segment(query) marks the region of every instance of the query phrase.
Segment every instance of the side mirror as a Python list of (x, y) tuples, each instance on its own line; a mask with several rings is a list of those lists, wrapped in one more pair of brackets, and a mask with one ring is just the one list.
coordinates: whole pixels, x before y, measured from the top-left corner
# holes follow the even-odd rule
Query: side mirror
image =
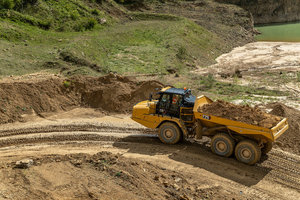
[(152, 101), (153, 97), (153, 94), (151, 92), (149, 96), (149, 101)]

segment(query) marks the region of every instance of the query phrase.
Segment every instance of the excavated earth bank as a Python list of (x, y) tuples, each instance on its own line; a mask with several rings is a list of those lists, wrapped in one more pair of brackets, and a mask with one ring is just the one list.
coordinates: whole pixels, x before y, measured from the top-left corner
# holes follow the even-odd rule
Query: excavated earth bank
[(227, 102), (219, 100), (210, 104), (206, 104), (198, 109), (200, 110), (198, 111), (208, 114), (236, 121), (239, 121), (254, 125), (261, 126), (267, 128), (271, 128), (277, 124), (283, 118), (273, 115), (264, 112), (260, 109), (256, 107), (253, 108), (247, 105), (237, 105)]
[(280, 103), (271, 103), (273, 104), (269, 104), (266, 106), (272, 109), (274, 109), (269, 113), (276, 115), (288, 118), (289, 128), (285, 133), (281, 136), (276, 144), (282, 149), (293, 153), (300, 154), (300, 111), (296, 109), (292, 108)]
[(27, 114), (33, 114), (42, 115), (40, 113), (62, 111), (69, 110), (76, 107), (90, 107), (98, 109), (104, 112), (112, 112), (125, 113), (130, 111), (135, 103), (142, 100), (148, 99), (150, 92), (155, 92), (155, 89), (164, 86), (160, 83), (155, 81), (137, 81), (133, 79), (112, 74), (101, 77), (82, 77), (80, 76), (67, 79), (61, 77), (53, 76), (49, 78), (38, 80), (22, 80), (13, 82), (9, 81), (0, 83), (0, 124), (23, 120), (23, 116)]

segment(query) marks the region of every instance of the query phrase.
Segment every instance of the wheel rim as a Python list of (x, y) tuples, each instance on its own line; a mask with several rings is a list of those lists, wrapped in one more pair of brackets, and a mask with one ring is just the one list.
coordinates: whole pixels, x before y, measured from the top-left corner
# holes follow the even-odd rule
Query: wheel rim
[(218, 141), (216, 144), (216, 148), (219, 152), (223, 152), (222, 153), (226, 151), (227, 147), (226, 143), (222, 141)]
[(240, 154), (242, 158), (247, 160), (251, 158), (252, 157), (252, 153), (248, 148), (245, 148), (241, 149), (241, 154)]
[(173, 137), (174, 135), (173, 131), (169, 129), (166, 129), (163, 134), (164, 134), (164, 137), (169, 139)]

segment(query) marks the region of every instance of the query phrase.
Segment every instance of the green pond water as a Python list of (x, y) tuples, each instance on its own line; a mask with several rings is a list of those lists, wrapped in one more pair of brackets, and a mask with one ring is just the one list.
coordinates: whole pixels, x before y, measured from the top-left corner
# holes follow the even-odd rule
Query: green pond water
[(300, 22), (296, 23), (280, 24), (267, 25), (263, 26), (260, 26), (254, 27), (259, 30), (262, 34), (259, 35), (255, 38), (259, 41), (274, 41), (293, 42), (300, 42)]

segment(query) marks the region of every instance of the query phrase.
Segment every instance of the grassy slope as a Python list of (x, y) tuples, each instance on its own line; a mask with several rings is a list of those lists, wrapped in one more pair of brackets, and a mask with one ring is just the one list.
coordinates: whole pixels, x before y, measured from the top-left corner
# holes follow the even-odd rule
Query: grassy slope
[[(250, 88), (236, 84), (219, 83), (210, 77), (196, 77), (188, 73), (194, 66), (203, 66), (213, 63), (215, 58), (227, 50), (230, 45), (227, 40), (188, 19), (167, 14), (131, 13), (110, 0), (106, 0), (104, 4), (98, 4), (89, 0), (62, 0), (58, 1), (52, 0), (45, 1), (39, 0), (40, 4), (26, 7), (17, 14), (18, 18), (6, 17), (0, 18), (0, 76), (19, 75), (43, 71), (58, 73), (61, 72), (66, 75), (80, 74), (93, 75), (97, 76), (112, 71), (122, 74), (139, 74), (150, 73), (159, 74), (160, 81), (180, 87), (187, 86), (197, 91), (206, 92), (228, 100), (246, 98), (251, 94), (276, 96), (285, 95), (276, 91), (258, 90), (254, 87)], [(97, 20), (104, 18), (108, 21), (104, 24), (98, 23), (91, 31), (75, 32), (73, 28), (84, 23), (83, 22), (91, 17)], [(61, 52), (66, 52), (75, 58), (91, 65), (86, 65), (74, 62), (64, 61), (61, 56)], [(168, 68), (175, 69), (180, 76), (178, 79), (173, 76), (160, 76), (167, 73)], [(50, 29), (46, 30), (35, 23), (30, 23), (29, 19), (34, 22), (51, 23)], [(90, 66), (98, 65), (102, 72), (98, 72)], [(71, 16), (75, 11), (81, 14), (75, 18)], [(94, 16), (95, 10), (98, 10), (98, 14)], [(170, 81), (168, 77), (172, 77)]]
[(176, 1), (172, 0), (168, 0), (160, 1), (165, 3), (160, 3), (154, 0), (145, 1), (145, 6), (140, 7), (126, 6), (132, 10), (142, 10), (147, 13), (152, 12), (159, 13), (172, 14), (176, 13), (176, 15), (184, 17), (190, 19), (199, 25), (216, 34), (220, 37), (224, 39), (227, 49), (225, 50), (229, 51), (233, 48), (237, 46), (243, 45), (249, 42), (253, 41), (253, 22), (251, 16), (249, 12), (235, 5), (227, 4), (223, 4), (219, 3), (214, 0), (192, 0), (194, 1), (186, 0), (187, 1), (181, 0)]
[[(13, 75), (19, 75), (44, 70), (56, 72), (66, 69), (63, 73), (70, 74), (77, 74), (75, 73), (94, 75), (101, 74), (87, 66), (66, 62), (61, 59), (60, 52), (70, 52), (74, 57), (88, 61), (90, 63), (98, 65), (102, 69), (102, 73), (113, 71), (123, 74), (130, 73), (153, 73), (164, 74), (168, 68), (172, 68), (178, 71), (183, 72), (187, 71), (186, 64), (190, 66), (197, 65), (206, 65), (212, 63), (217, 55), (221, 54), (225, 42), (215, 34), (210, 32), (189, 20), (169, 15), (157, 15), (134, 13), (131, 14), (133, 20), (121, 24), (116, 22), (120, 19), (108, 14), (107, 10), (111, 5), (107, 5), (106, 10), (100, 11), (102, 17), (109, 19), (105, 26), (98, 24), (93, 30), (81, 32), (70, 31), (73, 22), (76, 24), (78, 20), (66, 17), (61, 17), (56, 20), (57, 16), (51, 15), (44, 20), (50, 20), (52, 25), (49, 31), (17, 20), (12, 21), (9, 17), (0, 21), (0, 72), (1, 76)], [(87, 3), (87, 1), (76, 1), (74, 0), (69, 2), (62, 0), (59, 5), (55, 1), (50, 0), (40, 3), (35, 9), (32, 5), (22, 11), (22, 15), (27, 15), (31, 13), (34, 18), (43, 21), (44, 12), (53, 9), (53, 13), (71, 13), (75, 12), (74, 2), (79, 2), (87, 6), (93, 6), (100, 9), (99, 5)], [(60, 32), (56, 31), (65, 22), (68, 31)], [(68, 11), (61, 11), (60, 7), (67, 5)], [(116, 5), (112, 5), (114, 10), (116, 10)], [(78, 21), (84, 20), (84, 17)], [(50, 64), (47, 62), (55, 62)]]
[[(49, 29), (59, 31), (82, 31), (90, 29), (104, 18), (106, 19), (107, 23), (111, 23), (113, 21), (111, 17), (103, 10), (103, 4), (96, 3), (88, 0), (59, 0), (61, 1), (53, 0), (39, 0), (33, 4), (28, 3), (20, 8), (15, 7), (15, 8), (9, 10), (5, 9), (0, 9), (0, 17), (13, 21), (18, 22), (25, 22), (39, 27), (47, 30)], [(113, 8), (115, 4), (110, 3), (105, 3), (105, 5), (109, 4)]]
[[(181, 19), (177, 20), (167, 21), (162, 20), (138, 21), (133, 22), (108, 28), (100, 32), (92, 32), (84, 37), (86, 38), (70, 45), (68, 48), (78, 55), (85, 55), (102, 66), (119, 73), (133, 72), (138, 73), (165, 73), (167, 68), (175, 68), (182, 71), (185, 66), (185, 62), (203, 61), (207, 63), (212, 61), (215, 57), (210, 51), (216, 51), (218, 55), (220, 52), (219, 47), (222, 46), (222, 40), (215, 35), (187, 20)], [(83, 45), (85, 47), (80, 49)]]

